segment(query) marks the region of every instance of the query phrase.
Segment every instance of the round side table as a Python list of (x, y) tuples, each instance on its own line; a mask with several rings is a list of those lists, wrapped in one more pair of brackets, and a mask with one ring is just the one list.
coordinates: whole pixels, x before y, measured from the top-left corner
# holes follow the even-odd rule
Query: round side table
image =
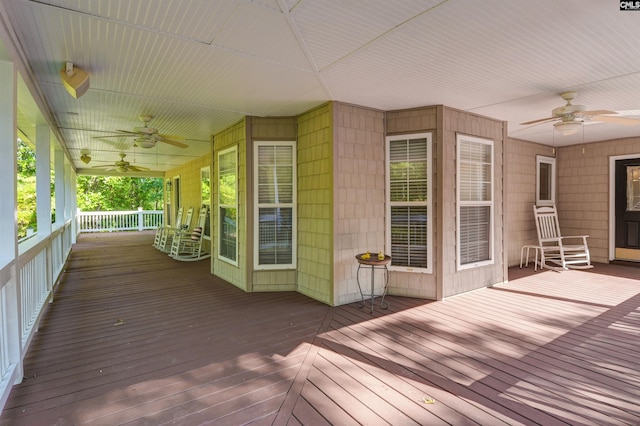
[[(384, 301), (386, 295), (389, 276), (387, 266), (391, 261), (391, 256), (387, 255), (382, 260), (378, 260), (377, 254), (372, 254), (369, 259), (362, 259), (362, 256), (366, 253), (362, 253), (355, 256), (356, 260), (358, 261), (357, 280), (361, 296), (361, 301), (359, 305), (361, 307), (365, 307), (365, 298), (370, 298), (371, 304), (371, 313), (373, 314), (375, 298), (381, 296), (380, 305), (382, 309), (388, 309), (388, 303)], [(371, 267), (370, 293), (364, 293), (359, 279), (360, 269), (364, 267)], [(384, 272), (384, 287), (381, 294), (375, 294), (375, 269), (382, 269)]]

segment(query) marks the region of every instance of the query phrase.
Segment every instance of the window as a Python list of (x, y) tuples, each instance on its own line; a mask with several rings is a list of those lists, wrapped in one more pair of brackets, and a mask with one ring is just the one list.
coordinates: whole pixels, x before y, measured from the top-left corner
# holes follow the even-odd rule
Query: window
[(459, 270), (493, 263), (493, 141), (464, 135), (457, 135), (457, 214), (458, 252), (457, 261)]
[(542, 156), (536, 156), (536, 206), (551, 206), (555, 204), (555, 158)]
[(386, 137), (387, 167), (386, 173), (387, 199), (386, 225), (387, 229), (387, 247), (391, 247), (392, 269), (432, 273), (432, 231), (431, 170), (432, 156), (431, 152), (432, 138), (430, 133)]
[[(209, 166), (201, 168), (201, 205), (202, 207), (206, 206), (209, 207), (209, 212), (210, 214), (211, 197), (211, 190), (210, 167)], [(206, 219), (204, 232), (203, 235), (205, 238), (209, 238), (211, 234), (210, 231), (210, 215), (209, 213)]]
[(626, 171), (627, 183), (626, 187), (627, 191), (627, 196), (626, 211), (631, 212), (635, 212), (640, 211), (640, 166), (635, 165), (631, 166), (626, 166)]
[(255, 233), (258, 242), (254, 245), (255, 269), (274, 269), (295, 268), (296, 202), (295, 198), (296, 190), (295, 147), (294, 142), (257, 142), (254, 149), (255, 169), (254, 174), (255, 196)]
[(237, 266), (237, 156), (237, 152), (235, 147), (218, 152), (218, 184), (219, 186), (218, 197), (220, 228), (218, 251), (219, 258), (226, 260)]

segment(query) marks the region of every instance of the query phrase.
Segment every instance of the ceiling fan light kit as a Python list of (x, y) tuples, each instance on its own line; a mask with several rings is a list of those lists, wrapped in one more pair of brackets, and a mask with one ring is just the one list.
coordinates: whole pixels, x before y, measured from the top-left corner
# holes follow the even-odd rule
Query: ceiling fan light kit
[(156, 146), (156, 141), (152, 139), (148, 138), (138, 138), (134, 140), (135, 145), (141, 148), (143, 148), (147, 149), (152, 148)]
[(578, 121), (563, 121), (554, 124), (554, 128), (565, 136), (571, 135), (577, 133), (582, 127), (582, 123)]

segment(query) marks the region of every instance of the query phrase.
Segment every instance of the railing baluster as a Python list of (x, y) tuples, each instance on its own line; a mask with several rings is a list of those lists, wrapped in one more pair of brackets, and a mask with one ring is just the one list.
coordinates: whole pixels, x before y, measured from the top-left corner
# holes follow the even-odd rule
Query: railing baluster
[(136, 230), (140, 231), (144, 230), (155, 229), (163, 224), (164, 210), (152, 210), (148, 211), (142, 210), (134, 211), (90, 212), (77, 212), (80, 233), (81, 232), (104, 232)]

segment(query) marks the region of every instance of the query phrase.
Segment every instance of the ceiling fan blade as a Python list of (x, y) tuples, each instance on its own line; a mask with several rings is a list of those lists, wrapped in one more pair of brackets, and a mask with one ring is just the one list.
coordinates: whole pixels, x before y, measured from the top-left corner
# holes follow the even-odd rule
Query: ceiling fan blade
[(186, 138), (182, 136), (176, 135), (162, 134), (158, 134), (158, 136), (164, 139), (170, 139), (176, 141), (182, 141), (186, 140)]
[(91, 168), (109, 168), (114, 167), (113, 164), (108, 164), (110, 165), (100, 165), (94, 166)]
[(539, 119), (526, 122), (520, 123), (520, 125), (525, 125), (534, 124), (538, 123), (549, 122), (561, 119), (561, 117), (549, 117), (547, 118)]
[(133, 133), (131, 134), (124, 134), (112, 135), (94, 136), (93, 138), (99, 139), (100, 138), (104, 138), (123, 137), (133, 137), (138, 136), (137, 134)]
[(576, 114), (579, 115), (586, 116), (607, 115), (613, 115), (618, 114), (618, 113), (614, 111), (604, 110), (592, 110), (590, 111), (583, 111)]
[(590, 118), (594, 121), (600, 121), (615, 124), (619, 124), (629, 126), (640, 124), (640, 119), (637, 119), (625, 117), (620, 117), (604, 115), (597, 115)]
[(116, 129), (117, 132), (121, 132), (127, 134), (134, 135), (138, 135), (138, 133), (134, 131), (132, 131)]
[(128, 168), (128, 170), (139, 172), (137, 171), (147, 171), (151, 170), (149, 168), (137, 166), (129, 165)]
[(188, 148), (188, 145), (181, 142), (176, 141), (169, 139), (159, 138), (158, 140), (159, 142), (163, 142), (180, 148)]

